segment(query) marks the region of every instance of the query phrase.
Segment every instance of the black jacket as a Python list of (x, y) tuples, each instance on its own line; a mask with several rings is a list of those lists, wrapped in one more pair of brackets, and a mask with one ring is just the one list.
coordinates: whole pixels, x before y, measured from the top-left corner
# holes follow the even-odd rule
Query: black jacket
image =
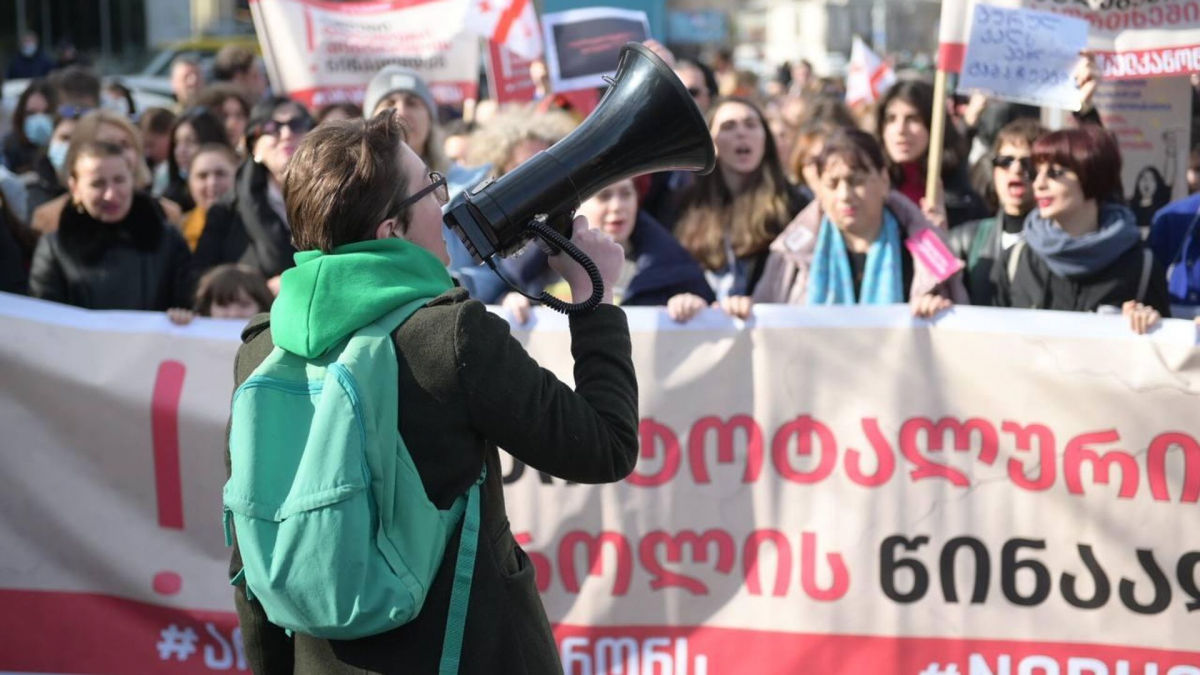
[[(637, 386), (627, 322), (621, 309), (608, 305), (570, 317), (575, 392), (537, 365), (510, 334), (508, 325), (459, 288), (431, 300), (393, 334), (399, 363), (400, 430), (431, 501), (445, 509), (474, 482), (485, 463), (488, 475), (482, 487), (482, 524), (462, 648), (461, 673), (536, 674), (562, 672), (556, 644), (537, 590), (532, 563), (513, 537), (506, 515), (497, 444), (531, 467), (576, 482), (595, 483), (619, 481), (633, 470), (638, 451)], [(268, 622), (259, 602), (247, 600), (240, 586), (233, 590), (248, 661), (254, 673), (408, 673), (437, 673), (457, 552), (458, 533), (454, 533), (419, 617), (395, 630), (360, 640), (334, 641), (297, 634), (293, 637)], [(241, 384), (272, 349), (268, 315), (259, 315), (247, 326), (235, 367), (235, 383)], [(235, 548), (230, 576), (242, 567)]]
[(621, 303), (625, 306), (654, 306), (665, 305), (672, 296), (683, 293), (693, 293), (712, 303), (716, 297), (708, 283), (700, 266), (667, 230), (646, 212), (639, 212), (634, 229), (630, 236), (631, 253), (637, 269), (625, 290)]
[(41, 236), (34, 254), (29, 287), (32, 296), (89, 309), (162, 311), (174, 307), (190, 307), (192, 303), (190, 280), (190, 255), (186, 242), (176, 229), (166, 224), (161, 209), (151, 197), (136, 193), (129, 214), (118, 224), (102, 223), (70, 206), (63, 210), (57, 231)]
[(60, 183), (57, 175), (48, 158), (43, 154), (37, 158), (34, 164), (34, 171), (37, 177), (35, 181), (28, 186), (28, 208), (30, 215), (40, 206), (58, 197), (66, 192), (66, 188)]
[(26, 257), (18, 238), (18, 223), (12, 222), (13, 215), (0, 203), (0, 292), (23, 294), (27, 293), (28, 287), (28, 273), (26, 267)]
[(243, 263), (257, 269), (269, 280), (294, 265), (290, 228), (270, 206), (267, 195), (268, 185), (268, 173), (266, 168), (252, 160), (248, 160), (239, 168), (234, 190), (209, 208), (204, 228), (195, 250), (195, 265), (197, 274), (201, 274), (211, 268), (224, 263)]
[(952, 252), (965, 263), (964, 282), (972, 305), (991, 305), (995, 291), (995, 283), (993, 279), (993, 268), (1003, 252), (1002, 239), (1001, 214), (994, 217), (971, 221), (949, 230), (948, 235), (948, 244)]
[[(1043, 260), (1027, 245), (1014, 246), (1003, 253), (992, 270), (996, 292), (993, 301), (994, 306), (1034, 309), (1093, 312), (1103, 305), (1120, 309), (1127, 300), (1137, 300), (1153, 307), (1165, 318), (1171, 315), (1164, 268), (1148, 252), (1143, 243), (1138, 241), (1107, 267), (1089, 276), (1068, 278), (1054, 274)], [(1014, 251), (1020, 256), (1013, 279), (1009, 281), (1008, 266)], [(1148, 274), (1145, 294), (1142, 298), (1137, 297), (1143, 274)]]

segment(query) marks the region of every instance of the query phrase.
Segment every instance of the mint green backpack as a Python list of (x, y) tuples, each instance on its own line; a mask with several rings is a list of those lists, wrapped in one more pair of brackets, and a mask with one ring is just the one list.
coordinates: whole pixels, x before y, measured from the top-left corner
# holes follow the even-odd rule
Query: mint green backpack
[(243, 583), (248, 597), (257, 598), (271, 622), (290, 631), (331, 639), (352, 639), (377, 634), (404, 624), (418, 616), (455, 526), (463, 519), (440, 672), (457, 672), (478, 538), (480, 515), (479, 492), (483, 476), (447, 510), (439, 510), (430, 500), (398, 429), (398, 367), (391, 333), (429, 299), (407, 304), (362, 329), (314, 361), (276, 347), (234, 394), (229, 442), (232, 471), (223, 493), (227, 545), (232, 545), (230, 522), (235, 526), (243, 567), (231, 583)]

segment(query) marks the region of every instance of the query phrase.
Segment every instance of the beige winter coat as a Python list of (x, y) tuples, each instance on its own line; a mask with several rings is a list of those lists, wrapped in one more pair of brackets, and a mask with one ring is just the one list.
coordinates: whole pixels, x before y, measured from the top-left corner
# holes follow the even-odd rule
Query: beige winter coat
[[(796, 216), (770, 246), (763, 274), (752, 296), (755, 303), (807, 304), (807, 282), (823, 214), (818, 200), (814, 200)], [(924, 264), (919, 257), (913, 256), (913, 278), (909, 293), (910, 299), (931, 293), (947, 297), (957, 304), (965, 304), (969, 302), (963, 282), (961, 270), (942, 283)], [(946, 232), (932, 225), (914, 203), (897, 191), (891, 191), (884, 205), (895, 217), (906, 239), (918, 236), (925, 230), (932, 230), (944, 243), (947, 239)]]

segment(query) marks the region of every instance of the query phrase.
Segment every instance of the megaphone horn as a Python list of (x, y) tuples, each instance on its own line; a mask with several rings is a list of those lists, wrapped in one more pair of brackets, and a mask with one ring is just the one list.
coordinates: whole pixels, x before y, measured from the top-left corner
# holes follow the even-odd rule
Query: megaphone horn
[[(626, 178), (659, 171), (680, 170), (710, 173), (715, 166), (715, 150), (707, 125), (698, 107), (677, 76), (657, 55), (643, 45), (630, 42), (623, 47), (614, 81), (595, 109), (571, 134), (550, 148), (539, 153), (503, 177), (462, 192), (448, 208), (443, 222), (460, 237), (476, 261), (492, 263), (493, 256), (506, 256), (521, 249), (532, 237), (548, 229), (561, 237), (546, 236), (554, 243), (571, 237), (571, 215), (581, 202), (607, 185)], [(546, 302), (557, 309), (568, 311), (578, 306), (559, 303)]]

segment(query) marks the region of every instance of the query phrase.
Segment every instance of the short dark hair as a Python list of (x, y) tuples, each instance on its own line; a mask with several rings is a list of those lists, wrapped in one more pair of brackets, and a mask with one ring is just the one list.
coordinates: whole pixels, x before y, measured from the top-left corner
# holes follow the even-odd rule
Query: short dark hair
[(242, 108), (245, 115), (249, 118), (251, 107), (250, 103), (240, 89), (235, 86), (222, 82), (207, 86), (196, 94), (192, 101), (195, 105), (208, 108), (218, 116), (223, 118), (224, 114), (222, 108), (225, 102), (230, 99), (236, 100)]
[(221, 81), (229, 81), (239, 74), (245, 72), (254, 67), (256, 58), (256, 54), (250, 48), (240, 45), (226, 45), (219, 50), (214, 59), (212, 70), (214, 78)]
[(176, 116), (172, 111), (161, 107), (152, 107), (145, 109), (139, 119), (139, 128), (143, 135), (148, 133), (161, 134), (168, 134), (175, 122)]
[(253, 153), (254, 146), (261, 134), (264, 125), (272, 119), (279, 108), (290, 105), (298, 109), (301, 115), (311, 122), (312, 118), (310, 112), (302, 102), (285, 96), (274, 96), (256, 103), (251, 110), (245, 132), (245, 147), (248, 153)]
[(1116, 142), (1107, 131), (1094, 125), (1087, 124), (1079, 128), (1057, 130), (1043, 136), (1033, 144), (1032, 159), (1035, 165), (1055, 164), (1074, 171), (1079, 178), (1085, 199), (1106, 200), (1121, 192), (1121, 182), (1120, 178), (1122, 159)]
[(883, 171), (887, 164), (879, 143), (872, 135), (859, 129), (849, 128), (838, 128), (828, 136), (822, 149), (815, 159), (818, 175), (822, 175), (828, 162), (835, 157), (840, 158), (856, 171)]
[(191, 172), (191, 167), (195, 162), (197, 158), (204, 154), (213, 153), (217, 153), (226, 157), (235, 168), (240, 164), (241, 160), (236, 151), (225, 142), (207, 142), (199, 146), (195, 152), (188, 167), (181, 167)]
[(199, 280), (195, 296), (194, 311), (201, 316), (210, 316), (214, 304), (231, 304), (237, 300), (239, 291), (243, 291), (253, 300), (258, 303), (261, 311), (269, 311), (274, 299), (262, 274), (254, 268), (240, 264), (222, 264), (206, 272)]
[(89, 69), (78, 65), (74, 65), (63, 69), (51, 75), (51, 80), (57, 91), (60, 104), (84, 105), (90, 107), (98, 107), (100, 102), (101, 86), (101, 79)]
[(1046, 130), (1037, 119), (1022, 117), (1008, 123), (998, 131), (992, 149), (993, 154), (998, 153), (1003, 144), (1024, 144), (1032, 148), (1037, 139), (1046, 134)]
[(407, 207), (397, 214), (394, 203), (407, 193), (407, 179), (397, 160), (398, 149), (407, 136), (402, 119), (393, 109), (368, 119), (356, 119), (327, 122), (307, 134), (289, 163), (283, 186), (288, 219), (297, 251), (316, 249), (328, 253), (339, 246), (369, 238), (372, 227), (395, 215), (406, 229), (412, 212)]

